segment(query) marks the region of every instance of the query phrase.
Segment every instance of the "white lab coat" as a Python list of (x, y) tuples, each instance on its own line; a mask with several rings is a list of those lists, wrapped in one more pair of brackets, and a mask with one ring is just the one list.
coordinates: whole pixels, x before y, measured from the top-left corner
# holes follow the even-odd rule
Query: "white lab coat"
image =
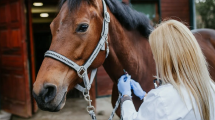
[[(171, 84), (167, 84), (161, 86), (156, 89), (151, 90), (148, 94), (144, 99), (144, 100), (137, 113), (134, 107), (133, 102), (129, 100), (124, 101), (122, 105), (122, 112), (123, 120), (201, 120), (200, 113), (199, 113), (197, 105), (192, 95), (193, 106), (194, 104), (194, 111), (192, 108), (192, 103), (189, 97), (188, 93), (184, 87), (181, 87), (182, 93), (183, 94), (185, 103), (183, 101), (179, 94), (174, 88)], [(210, 106), (214, 108), (214, 112), (211, 116), (211, 120), (215, 120), (215, 117), (212, 115), (215, 115), (215, 101), (214, 101), (214, 106)], [(211, 93), (214, 95), (212, 95), (214, 99), (213, 100), (215, 100), (215, 95), (214, 91)], [(215, 86), (213, 83), (213, 87), (215, 90)]]

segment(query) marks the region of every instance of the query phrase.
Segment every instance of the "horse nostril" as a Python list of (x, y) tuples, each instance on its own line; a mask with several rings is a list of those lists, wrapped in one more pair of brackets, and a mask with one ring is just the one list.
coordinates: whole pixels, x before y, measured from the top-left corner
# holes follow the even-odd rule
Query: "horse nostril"
[(56, 89), (57, 89), (55, 85), (51, 84), (45, 84), (44, 87), (44, 89), (42, 93), (42, 98), (45, 103), (49, 102), (55, 98), (56, 94)]

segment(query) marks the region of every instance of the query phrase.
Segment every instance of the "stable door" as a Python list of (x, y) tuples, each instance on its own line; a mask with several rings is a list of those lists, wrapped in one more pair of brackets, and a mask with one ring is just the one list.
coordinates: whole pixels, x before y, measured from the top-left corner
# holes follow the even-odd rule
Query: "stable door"
[(2, 109), (11, 113), (24, 117), (28, 117), (32, 115), (32, 105), (30, 89), (29, 63), (27, 55), (28, 55), (27, 50), (27, 39), (26, 30), (27, 26), (26, 21), (26, 12), (24, 0), (0, 0), (0, 95), (1, 105)]

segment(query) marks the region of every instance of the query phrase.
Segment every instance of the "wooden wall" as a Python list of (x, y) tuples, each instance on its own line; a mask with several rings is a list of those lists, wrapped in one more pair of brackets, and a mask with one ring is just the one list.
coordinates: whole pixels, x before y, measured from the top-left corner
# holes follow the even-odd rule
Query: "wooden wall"
[(96, 91), (97, 97), (100, 97), (110, 95), (112, 94), (112, 89), (113, 83), (112, 81), (104, 69), (103, 66), (102, 66), (98, 68), (98, 71), (96, 81), (96, 88), (97, 86)]
[(190, 5), (189, 0), (160, 0), (161, 4), (161, 19), (163, 20), (169, 18), (171, 18), (181, 21), (188, 23), (190, 26)]

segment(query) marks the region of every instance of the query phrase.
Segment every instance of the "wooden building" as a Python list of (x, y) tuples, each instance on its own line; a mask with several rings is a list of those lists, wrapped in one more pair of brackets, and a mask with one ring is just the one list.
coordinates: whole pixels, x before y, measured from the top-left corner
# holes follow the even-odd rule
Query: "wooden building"
[[(42, 62), (44, 53), (49, 47), (51, 40), (51, 33), (49, 27), (50, 23), (57, 13), (58, 11), (56, 7), (58, 3), (58, 0), (0, 0), (0, 104), (1, 108), (7, 111), (17, 115), (25, 117), (29, 117), (37, 110), (37, 106), (31, 95), (32, 85), (35, 81), (35, 77)], [(152, 23), (157, 23), (161, 20), (167, 18), (172, 18), (187, 22), (191, 28), (191, 29), (195, 28), (195, 13), (194, 0), (127, 0), (122, 1), (130, 5), (135, 9), (146, 14), (152, 21)], [(112, 82), (102, 67), (100, 67), (97, 76), (95, 86), (96, 84), (96, 90), (95, 92), (97, 97), (111, 95), (112, 89)], [(42, 7), (38, 7), (32, 6), (33, 2), (43, 2), (44, 6)], [(49, 13), (49, 18), (41, 18), (39, 14), (44, 12)]]

